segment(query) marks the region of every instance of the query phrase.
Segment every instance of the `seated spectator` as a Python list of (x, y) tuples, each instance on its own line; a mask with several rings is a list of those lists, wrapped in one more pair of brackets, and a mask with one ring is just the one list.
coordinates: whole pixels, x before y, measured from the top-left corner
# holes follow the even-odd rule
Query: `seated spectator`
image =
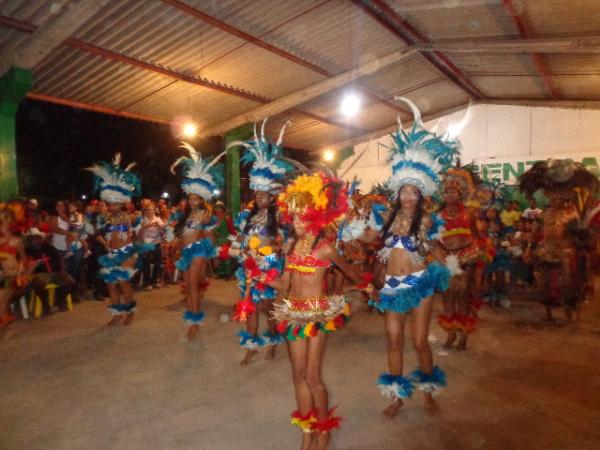
[(49, 303), (49, 291), (45, 288), (50, 284), (55, 284), (59, 286), (56, 292), (55, 305), (62, 311), (66, 310), (66, 296), (72, 293), (75, 283), (72, 277), (66, 272), (63, 259), (55, 247), (49, 244), (45, 240), (46, 235), (35, 228), (31, 228), (27, 237), (25, 250), (27, 257), (38, 262), (31, 276), (31, 281), (27, 288), (32, 289), (41, 300), (43, 308), (43, 314), (46, 315), (50, 314), (52, 309)]

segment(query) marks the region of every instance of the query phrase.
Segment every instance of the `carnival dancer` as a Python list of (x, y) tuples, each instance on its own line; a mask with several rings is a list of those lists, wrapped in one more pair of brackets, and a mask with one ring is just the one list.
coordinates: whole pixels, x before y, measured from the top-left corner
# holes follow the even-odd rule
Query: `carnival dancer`
[[(426, 196), (434, 195), (441, 181), (441, 173), (452, 165), (458, 146), (456, 141), (439, 137), (424, 128), (419, 110), (409, 99), (399, 98), (410, 106), (414, 116), (414, 123), (410, 130), (404, 130), (400, 124), (398, 133), (392, 134), (393, 144), (391, 155), (392, 174), (387, 184), (394, 194), (392, 212), (385, 214), (374, 212), (369, 221), (349, 223), (349, 236), (370, 242), (381, 236), (385, 247), (377, 253), (382, 264), (384, 279), (376, 276), (375, 283), (381, 288), (378, 292), (371, 284), (366, 289), (372, 296), (371, 304), (384, 313), (388, 352), (389, 372), (380, 374), (377, 384), (383, 395), (393, 401), (382, 413), (392, 419), (415, 389), (423, 391), (426, 410), (435, 411), (434, 395), (446, 384), (445, 372), (434, 364), (428, 340), (429, 329), (435, 292), (447, 290), (450, 277), (450, 271), (441, 263), (443, 256), (437, 242), (442, 223), (437, 216), (425, 213)], [(404, 377), (404, 330), (408, 316), (412, 319), (412, 337), (417, 356), (419, 367), (408, 375)]]
[(334, 246), (322, 237), (324, 228), (342, 215), (349, 208), (345, 183), (323, 173), (301, 174), (279, 195), (278, 202), (283, 222), (293, 224), (294, 239), (286, 260), (285, 271), (280, 279), (268, 282), (266, 273), (259, 276), (259, 281), (264, 282), (286, 294), (280, 302), (275, 302), (273, 316), (277, 322), (277, 331), (287, 338), (297, 404), (297, 408), (292, 414), (291, 423), (298, 426), (303, 433), (301, 449), (327, 449), (330, 438), (329, 432), (339, 426), (340, 418), (334, 415), (334, 409), (329, 409), (328, 392), (321, 377), (321, 366), (328, 334), (344, 326), (349, 317), (350, 309), (343, 295), (327, 296), (324, 282), (329, 267), (334, 264), (357, 282), (360, 278), (337, 252)]
[(184, 211), (174, 228), (174, 234), (180, 241), (182, 247), (180, 259), (176, 262), (176, 266), (184, 275), (184, 279), (187, 308), (183, 315), (184, 322), (189, 325), (186, 335), (187, 340), (193, 340), (196, 336), (205, 314), (201, 309), (201, 300), (208, 285), (207, 274), (207, 263), (218, 254), (213, 242), (210, 231), (216, 224), (216, 219), (212, 215), (212, 207), (209, 202), (215, 195), (216, 191), (224, 185), (222, 166), (216, 164), (224, 152), (210, 161), (203, 159), (199, 153), (190, 145), (182, 142), (181, 147), (188, 151), (190, 157), (182, 157), (176, 160), (171, 168), (172, 173), (179, 164), (183, 166), (184, 180), (181, 185), (182, 189), (188, 196), (188, 202)]
[(111, 326), (119, 324), (128, 325), (132, 323), (137, 305), (133, 297), (133, 289), (130, 281), (135, 273), (135, 266), (137, 258), (130, 214), (124, 210), (124, 205), (131, 201), (132, 196), (139, 196), (141, 192), (140, 181), (136, 174), (130, 171), (136, 164), (131, 162), (124, 170), (120, 165), (121, 161), (121, 153), (116, 153), (112, 163), (102, 161), (87, 169), (95, 175), (94, 191), (99, 193), (101, 200), (105, 201), (108, 208), (103, 233), (96, 238), (106, 248), (107, 254), (99, 256), (98, 261), (101, 267), (99, 275), (107, 285), (110, 298), (109, 310), (113, 317), (107, 324)]
[(452, 271), (452, 279), (448, 290), (443, 294), (444, 302), (444, 313), (438, 317), (438, 323), (447, 333), (447, 339), (443, 348), (451, 349), (458, 336), (457, 351), (466, 350), (468, 334), (476, 328), (477, 318), (472, 315), (471, 301), (478, 302), (480, 293), (476, 292), (477, 264), (479, 253), (479, 249), (476, 244), (476, 218), (473, 209), (465, 206), (465, 202), (470, 199), (475, 191), (472, 174), (468, 170), (458, 167), (452, 167), (446, 173), (443, 180), (444, 204), (439, 214), (444, 222), (444, 228), (441, 234), (440, 242), (447, 255), (448, 266)]
[(268, 282), (279, 277), (283, 269), (282, 245), (285, 237), (280, 221), (278, 210), (275, 200), (285, 181), (286, 174), (292, 170), (293, 166), (283, 159), (281, 143), (287, 123), (282, 127), (277, 142), (270, 142), (264, 135), (266, 120), (262, 124), (260, 137), (256, 133), (256, 125), (253, 139), (245, 142), (232, 142), (229, 146), (243, 146), (246, 150), (241, 159), (242, 164), (252, 164), (249, 174), (250, 188), (254, 194), (254, 201), (241, 212), (236, 222), (239, 231), (238, 238), (232, 243), (232, 251), (238, 254), (239, 267), (236, 272), (241, 299), (236, 306), (235, 318), (241, 322), (246, 322), (246, 330), (240, 330), (240, 345), (247, 350), (245, 356), (241, 362), (242, 366), (248, 365), (261, 347), (269, 346), (265, 359), (270, 359), (274, 357), (276, 345), (283, 341), (283, 337), (275, 333), (275, 325), (273, 321), (268, 321), (269, 330), (262, 335), (258, 335), (259, 321), (258, 310), (263, 310), (268, 316), (272, 309), (272, 302), (276, 296), (276, 290), (262, 282), (257, 281), (257, 277), (264, 273)]
[(552, 308), (564, 307), (566, 318), (570, 321), (573, 312), (578, 313), (580, 303), (585, 299), (586, 264), (581, 256), (585, 254), (585, 248), (590, 244), (591, 238), (588, 227), (599, 185), (598, 179), (580, 164), (567, 160), (551, 160), (538, 162), (520, 177), (520, 190), (531, 198), (536, 191), (541, 189), (550, 201), (550, 206), (542, 213), (543, 240), (535, 252), (542, 279), (542, 302), (546, 309), (546, 320), (552, 320)]

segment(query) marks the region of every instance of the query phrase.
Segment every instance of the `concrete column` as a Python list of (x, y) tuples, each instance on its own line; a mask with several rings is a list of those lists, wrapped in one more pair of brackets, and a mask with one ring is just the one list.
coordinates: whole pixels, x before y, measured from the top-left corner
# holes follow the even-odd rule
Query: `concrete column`
[(21, 101), (27, 92), (32, 82), (32, 75), (31, 70), (13, 67), (4, 75), (0, 79), (0, 201), (5, 201), (14, 197), (18, 194), (18, 183), (16, 159), (16, 115)]

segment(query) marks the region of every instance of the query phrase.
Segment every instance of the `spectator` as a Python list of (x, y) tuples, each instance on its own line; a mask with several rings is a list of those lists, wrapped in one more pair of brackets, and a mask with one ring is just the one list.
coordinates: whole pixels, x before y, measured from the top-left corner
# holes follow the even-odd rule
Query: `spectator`
[(85, 290), (82, 278), (83, 270), (84, 256), (87, 251), (87, 244), (85, 240), (84, 223), (84, 218), (81, 212), (83, 207), (80, 201), (69, 201), (67, 204), (69, 227), (69, 232), (66, 238), (68, 249), (65, 261), (66, 270), (76, 283), (76, 291), (78, 298)]
[(520, 219), (521, 215), (517, 208), (517, 201), (510, 201), (507, 206), (500, 214), (500, 219), (505, 228), (505, 233), (511, 233), (515, 231), (515, 226), (516, 222)]
[(29, 258), (39, 262), (33, 271), (32, 277), (29, 286), (42, 301), (43, 313), (45, 315), (51, 314), (52, 308), (49, 302), (49, 293), (47, 286), (51, 284), (55, 284), (59, 286), (56, 293), (55, 302), (55, 306), (62, 311), (66, 311), (66, 295), (72, 294), (75, 282), (69, 274), (65, 271), (64, 260), (59, 250), (44, 241), (45, 235), (36, 228), (32, 228), (27, 236), (26, 253)]
[(540, 218), (543, 212), (541, 209), (537, 208), (536, 200), (532, 198), (530, 201), (530, 204), (529, 208), (525, 209), (522, 216), (524, 219), (532, 220), (536, 220)]
[(144, 288), (147, 290), (152, 290), (152, 286), (161, 287), (159, 280), (159, 275), (162, 270), (162, 248), (161, 244), (163, 235), (164, 222), (156, 214), (156, 210), (154, 204), (150, 201), (144, 203), (143, 215), (140, 228), (138, 234), (138, 238), (147, 246), (152, 246), (152, 250), (146, 252), (141, 255), (142, 260)]
[(69, 233), (69, 218), (66, 201), (62, 200), (58, 200), (55, 204), (55, 210), (56, 214), (50, 218), (51, 244), (58, 252), (59, 256), (64, 259), (68, 252), (67, 237)]

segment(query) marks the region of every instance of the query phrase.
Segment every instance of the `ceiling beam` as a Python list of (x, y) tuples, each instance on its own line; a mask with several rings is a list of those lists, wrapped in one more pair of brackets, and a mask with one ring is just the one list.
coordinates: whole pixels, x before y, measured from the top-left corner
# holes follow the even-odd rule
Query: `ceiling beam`
[(291, 109), (298, 105), (317, 97), (325, 93), (338, 88), (368, 74), (372, 75), (378, 71), (415, 53), (415, 50), (411, 48), (406, 48), (391, 54), (361, 65), (356, 68), (331, 78), (301, 89), (293, 93), (278, 99), (270, 103), (227, 120), (222, 123), (208, 129), (203, 132), (208, 136), (219, 135), (246, 123), (258, 122), (264, 119)]
[[(352, 0), (355, 4), (378, 22), (385, 28), (404, 42), (405, 44), (410, 46), (419, 42), (424, 43), (429, 43), (430, 41), (427, 37), (404, 19), (390, 6), (383, 0)], [(426, 53), (422, 56), (446, 78), (461, 89), (471, 97), (475, 99), (480, 99), (485, 97), (484, 95), (461, 70), (452, 63), (442, 52), (434, 51), (432, 55)]]
[[(335, 77), (335, 74), (319, 66), (297, 56), (287, 51), (273, 45), (257, 37), (243, 31), (179, 0), (162, 0), (162, 2), (171, 6), (179, 10), (184, 13), (203, 21), (223, 31), (241, 39), (267, 51), (277, 55), (314, 72), (329, 78)], [(397, 105), (381, 97), (365, 88), (358, 86), (358, 89), (369, 98), (388, 107), (398, 112), (408, 113), (408, 110)]]
[[(398, 123), (393, 124), (355, 137), (327, 145), (320, 149), (312, 151), (311, 153), (318, 153), (327, 150), (337, 151), (347, 147), (351, 147), (373, 140), (378, 139), (393, 132), (398, 131)], [(428, 114), (422, 116), (422, 121), (425, 122), (439, 118), (455, 112), (463, 110), (474, 104), (471, 102), (467, 102), (432, 113)], [(403, 126), (406, 127), (412, 125), (412, 117), (411, 119), (403, 122)]]
[(109, 0), (81, 0), (67, 4), (61, 12), (39, 27), (26, 39), (18, 45), (10, 48), (0, 56), (0, 76), (14, 66), (31, 69), (40, 62), (59, 46), (73, 33), (98, 12), (101, 8), (107, 4)]
[[(539, 53), (532, 53), (531, 58), (537, 71), (541, 77), (548, 94), (554, 99), (560, 99), (560, 94), (553, 78), (542, 57)], [(502, 3), (505, 9), (510, 16), (521, 38), (525, 40), (529, 39), (529, 34), (518, 12), (514, 6), (512, 0), (502, 0)]]
[(440, 41), (428, 43), (417, 43), (413, 47), (420, 51), (442, 51), (446, 53), (476, 53), (499, 54), (529, 54), (533, 53), (580, 54), (600, 54), (600, 36), (588, 36), (585, 37), (534, 39), (487, 40), (483, 41), (463, 40)]
[(117, 110), (98, 105), (80, 102), (33, 92), (29, 92), (26, 97), (31, 100), (41, 101), (60, 105), (88, 111), (116, 116), (124, 118), (137, 120), (164, 125), (169, 125), (170, 121), (165, 120), (152, 117), (146, 115)]
[(488, 99), (477, 102), (477, 104), (502, 105), (515, 106), (538, 107), (556, 108), (577, 109), (600, 110), (600, 101), (592, 100), (548, 100), (540, 99), (542, 100), (526, 99)]
[[(226, 94), (232, 95), (259, 103), (264, 104), (268, 104), (274, 100), (248, 91), (233, 87), (196, 76), (181, 73), (164, 66), (149, 63), (78, 40), (74, 38), (68, 38), (63, 42), (70, 47), (93, 55), (112, 60), (145, 70), (164, 75), (177, 80), (182, 81)], [(302, 114), (310, 118), (332, 126), (343, 128), (355, 133), (364, 133), (364, 129), (343, 123), (333, 119), (325, 118), (315, 114), (303, 111), (299, 109), (294, 109), (295, 112)], [(37, 26), (1, 15), (0, 16), (0, 24), (31, 33), (35, 33)]]

